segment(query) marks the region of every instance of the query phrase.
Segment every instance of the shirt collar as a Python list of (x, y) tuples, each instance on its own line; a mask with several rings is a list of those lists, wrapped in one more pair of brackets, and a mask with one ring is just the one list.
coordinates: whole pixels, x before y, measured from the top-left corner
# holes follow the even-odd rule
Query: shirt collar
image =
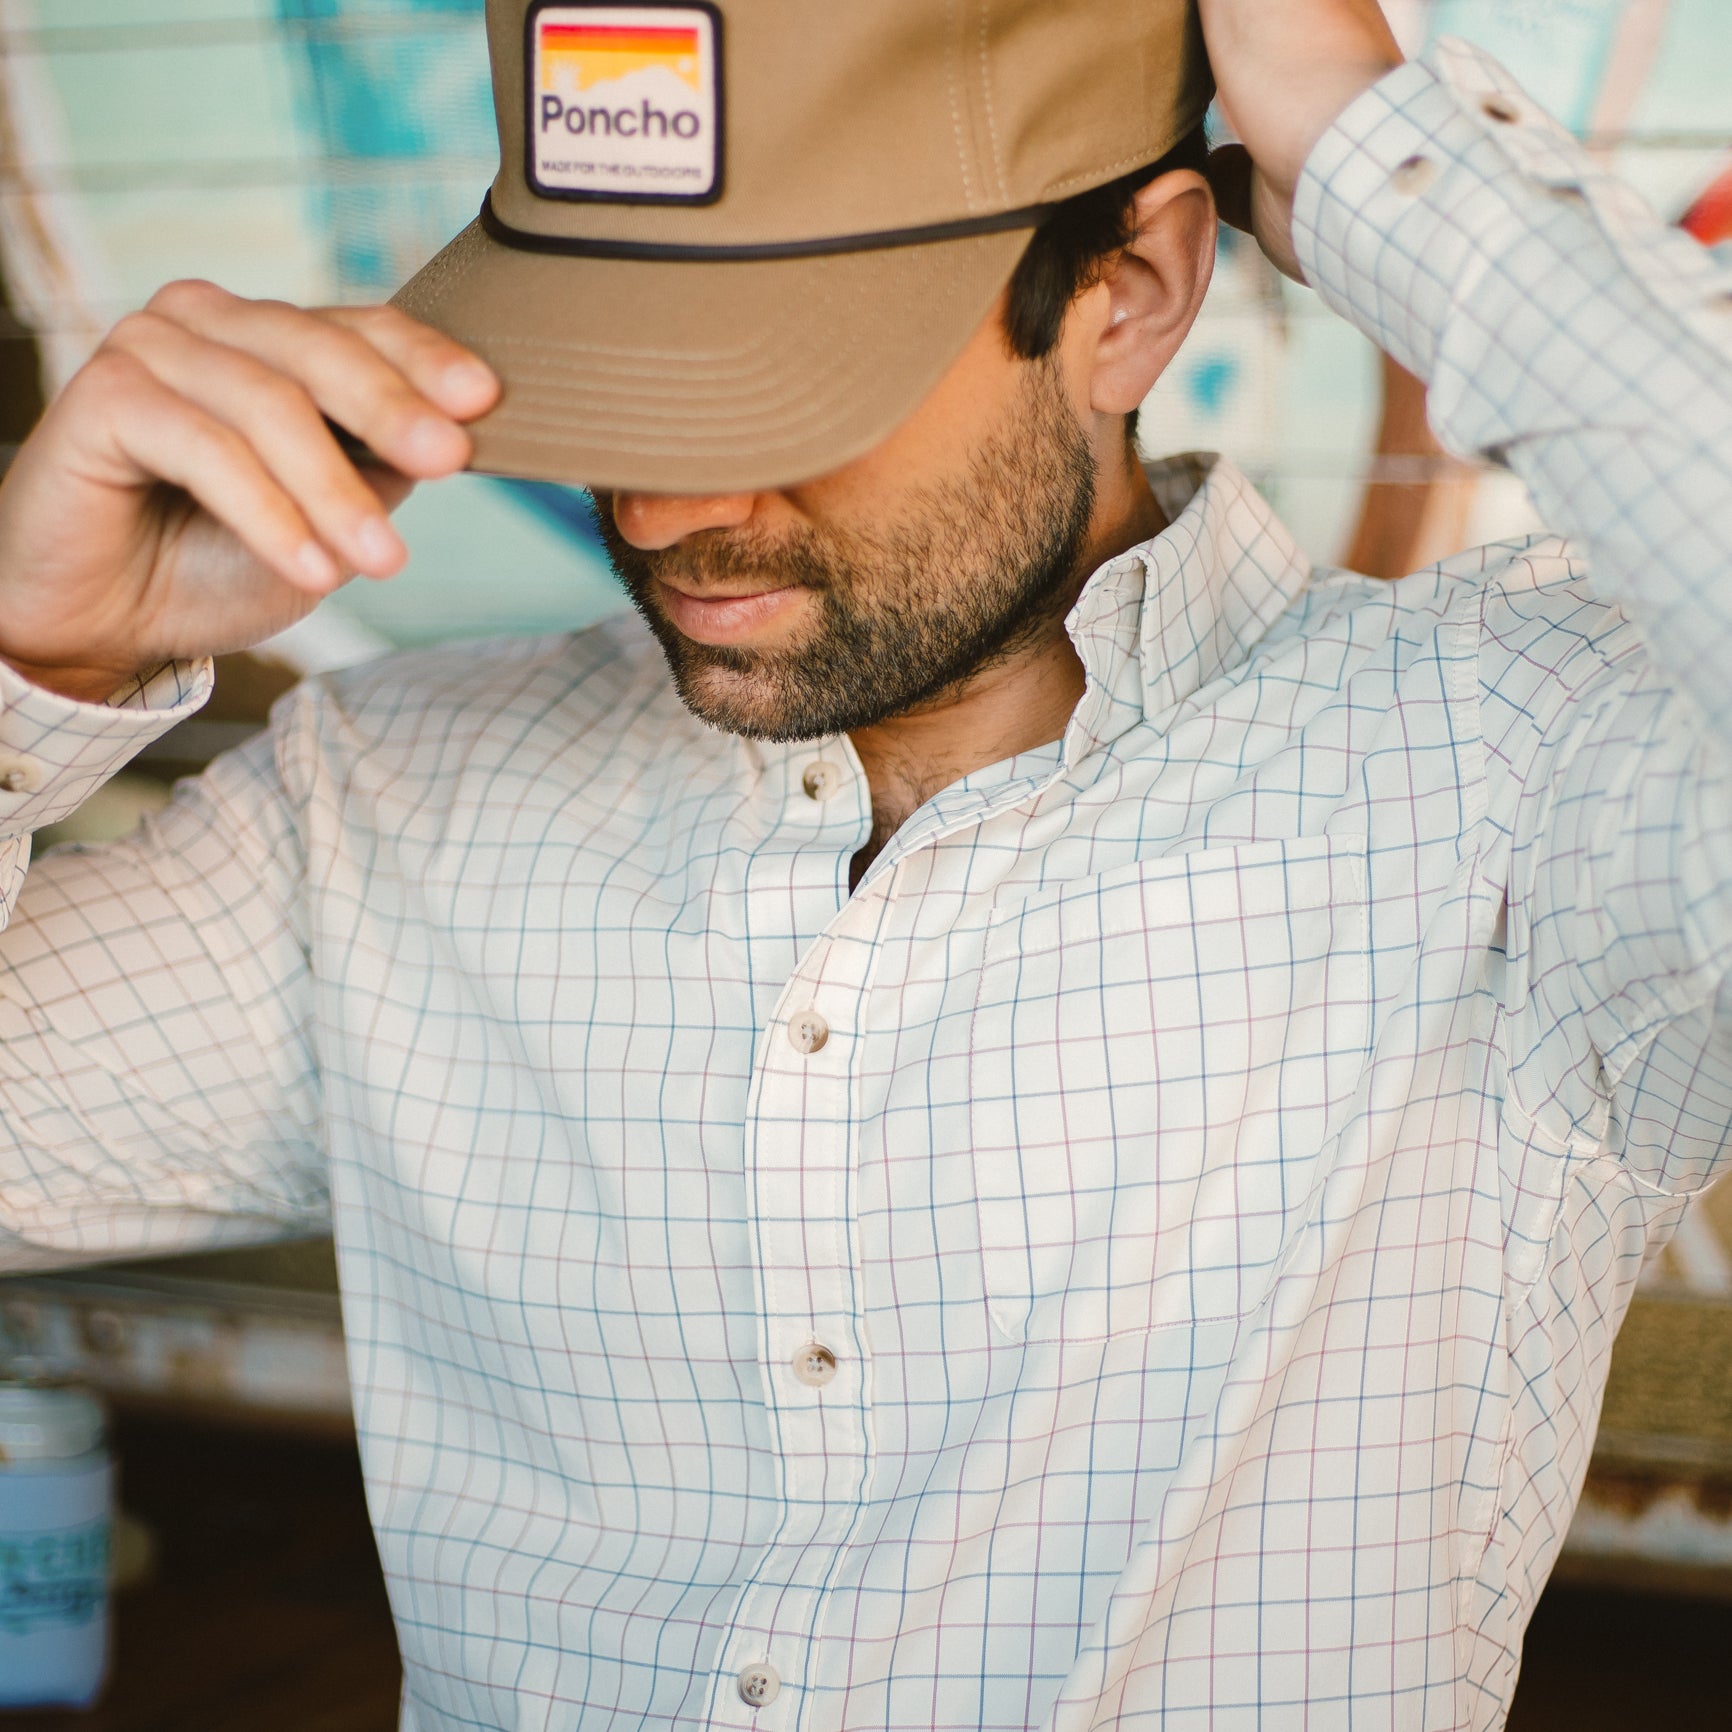
[(1169, 726), (1179, 709), (1203, 687), (1234, 670), (1297, 597), (1311, 574), (1310, 562), (1241, 472), (1225, 458), (1204, 454), (1170, 458), (1148, 466), (1149, 480), (1170, 527), (1105, 564), (1091, 577), (1066, 623), (1089, 682), (1065, 738), (1067, 762), (1110, 742), (1138, 723)]

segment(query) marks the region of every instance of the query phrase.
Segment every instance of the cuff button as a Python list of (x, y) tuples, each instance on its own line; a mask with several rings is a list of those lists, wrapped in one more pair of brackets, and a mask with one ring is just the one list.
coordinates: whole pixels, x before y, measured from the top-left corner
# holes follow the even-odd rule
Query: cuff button
[(1397, 167), (1392, 178), (1396, 191), (1411, 197), (1418, 197), (1428, 190), (1438, 178), (1439, 170), (1437, 163), (1430, 158), (1415, 155), (1409, 158)]
[(44, 774), (42, 765), (35, 759), (15, 754), (0, 754), (0, 793), (19, 795), (36, 793), (43, 786)]

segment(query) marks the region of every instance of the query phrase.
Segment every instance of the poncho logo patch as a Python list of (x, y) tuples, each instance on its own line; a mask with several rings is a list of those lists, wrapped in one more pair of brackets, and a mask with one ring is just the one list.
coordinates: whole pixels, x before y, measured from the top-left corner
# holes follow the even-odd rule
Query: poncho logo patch
[(528, 15), (526, 108), (530, 189), (544, 196), (580, 199), (708, 201), (720, 194), (720, 19), (708, 6), (543, 4)]

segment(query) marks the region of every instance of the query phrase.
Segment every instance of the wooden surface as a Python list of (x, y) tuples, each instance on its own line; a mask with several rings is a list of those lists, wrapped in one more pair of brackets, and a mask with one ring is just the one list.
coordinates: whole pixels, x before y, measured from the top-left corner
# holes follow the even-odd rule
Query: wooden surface
[[(154, 1579), (124, 1595), (117, 1605), (117, 1665), (105, 1703), (89, 1714), (0, 1714), (3, 1732), (394, 1732), (399, 1672), (386, 1600), (367, 1523), (354, 1446), (124, 1414), (116, 1426), (126, 1508), (152, 1526), (159, 1551)], [(1732, 1603), (1561, 1585), (1549, 1590), (1535, 1618), (1510, 1732), (1671, 1732), (1732, 1726)]]

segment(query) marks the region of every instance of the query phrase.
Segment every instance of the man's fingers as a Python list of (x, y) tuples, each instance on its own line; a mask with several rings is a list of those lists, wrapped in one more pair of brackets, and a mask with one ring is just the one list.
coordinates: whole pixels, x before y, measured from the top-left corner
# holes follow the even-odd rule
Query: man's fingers
[(417, 389), (452, 417), (464, 422), (488, 411), (499, 399), (501, 385), (491, 370), (472, 353), (448, 337), (389, 305), (322, 308), (322, 316), (355, 332), (391, 361)]
[(234, 428), (164, 384), (143, 362), (115, 351), (105, 363), (115, 404), (108, 429), (122, 455), (139, 472), (180, 488), (223, 525), (268, 569), (294, 588), (313, 597), (327, 593), (342, 584), (343, 573), (292, 498), (274, 478), (247, 440)]
[(1272, 265), (1297, 282), (1305, 280), (1292, 244), (1290, 201), (1274, 190), (1256, 168), (1248, 150), (1240, 144), (1222, 146), (1211, 152), (1205, 169), (1222, 219), (1230, 226), (1255, 238)]
[(396, 572), (408, 554), (380, 506), (377, 496), (343, 454), (307, 388), (251, 354), (195, 335), (181, 324), (148, 311), (123, 321), (108, 340), (112, 346), (139, 359), (164, 386), (241, 436), (259, 462), (291, 500), (318, 540), (354, 569), (379, 577)]
[(1209, 172), (1227, 220), (1253, 233), (1273, 263), (1288, 276), (1301, 276), (1291, 233), (1293, 196), (1306, 162), (1327, 129), (1360, 94), (1401, 62), (1401, 54), (1377, 0), (1201, 0), (1200, 17), (1221, 104), (1257, 168), (1253, 176), (1231, 156)]
[(211, 341), (246, 352), (300, 384), (323, 411), (399, 471), (421, 480), (455, 473), (468, 459), (471, 441), (456, 418), (415, 384), (352, 324), (277, 302), (245, 301), (207, 283), (173, 283), (153, 297), (147, 310)]

